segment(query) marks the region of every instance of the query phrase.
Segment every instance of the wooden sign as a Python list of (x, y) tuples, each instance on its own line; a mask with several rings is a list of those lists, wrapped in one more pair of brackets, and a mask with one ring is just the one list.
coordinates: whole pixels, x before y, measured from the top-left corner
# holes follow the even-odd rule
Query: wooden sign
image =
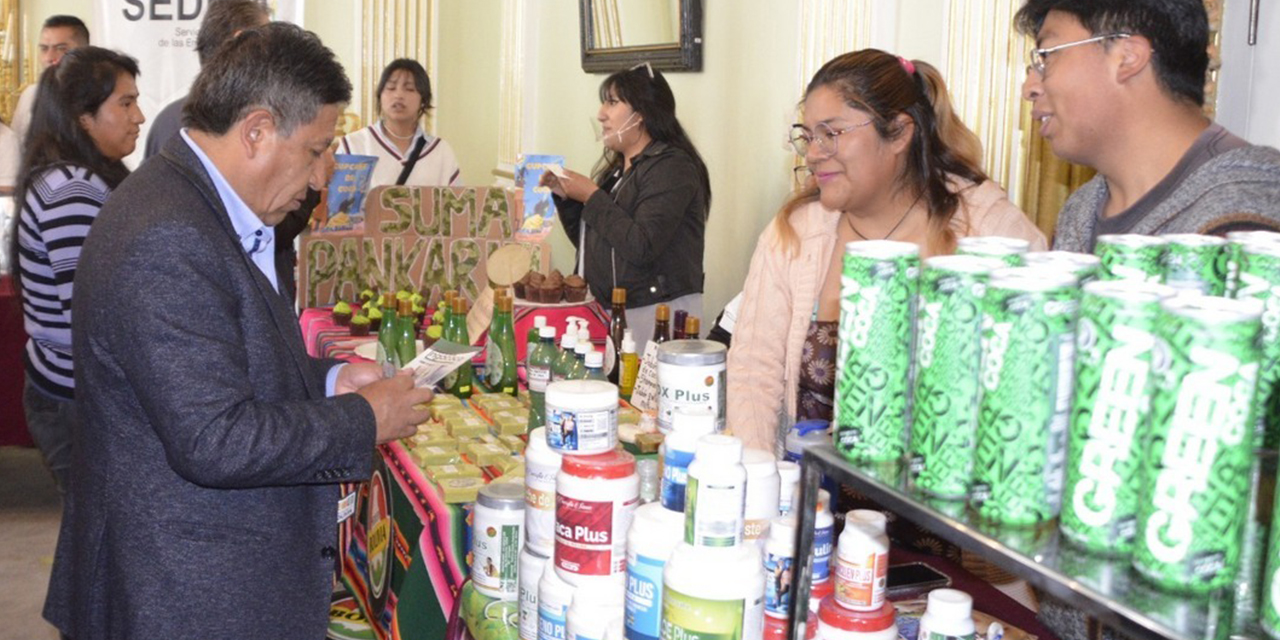
[(517, 243), (514, 238), (523, 217), (519, 191), (491, 187), (415, 187), (391, 186), (371, 189), (366, 200), (365, 220), (362, 231), (334, 233), (309, 231), (300, 236), (298, 303), (304, 307), (330, 306), (340, 299), (353, 301), (365, 287), (383, 291), (418, 290), (433, 304), (450, 288), (473, 301), (488, 283), (486, 266), (490, 254), (509, 244), (523, 244), (530, 249), (530, 268), (546, 271), (550, 263), (550, 247), (544, 243)]

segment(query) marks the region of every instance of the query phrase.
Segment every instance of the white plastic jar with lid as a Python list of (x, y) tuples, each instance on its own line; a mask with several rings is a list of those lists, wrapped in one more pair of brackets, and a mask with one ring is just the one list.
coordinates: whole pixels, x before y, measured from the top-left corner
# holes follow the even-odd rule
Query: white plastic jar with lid
[(795, 579), (795, 551), (796, 521), (794, 517), (780, 516), (772, 520), (764, 553), (763, 566), (766, 578), (765, 615), (774, 618), (784, 619), (788, 617)]
[(617, 443), (618, 388), (611, 383), (595, 380), (566, 380), (550, 384), (547, 388), (545, 400), (546, 422), (546, 440), (549, 448), (562, 454), (590, 454), (606, 452), (615, 448)]
[(746, 494), (744, 513), (744, 540), (763, 546), (766, 542), (770, 523), (779, 514), (780, 480), (774, 455), (767, 451), (755, 449), (745, 449), (743, 453), (743, 464), (747, 472)]
[(709, 409), (693, 407), (678, 407), (673, 414), (672, 430), (667, 433), (659, 450), (659, 457), (662, 462), (661, 485), (660, 494), (662, 503), (668, 510), (684, 512), (688, 469), (694, 458), (697, 440), (703, 436), (715, 433), (715, 416)]
[(616, 584), (608, 588), (579, 588), (574, 595), (572, 603), (567, 613), (566, 640), (604, 640), (607, 628), (616, 621), (621, 621), (624, 616), (624, 580), (618, 580)]
[(763, 607), (765, 580), (759, 549), (754, 545), (740, 545), (726, 548), (700, 547), (682, 543), (676, 547), (664, 570), (663, 613), (663, 638), (710, 638), (760, 640), (763, 634)]
[(697, 443), (694, 461), (689, 466), (686, 492), (685, 525), (685, 542), (698, 547), (733, 547), (742, 543), (747, 471), (742, 463), (743, 446), (739, 438), (727, 435), (713, 434), (700, 437)]
[(830, 494), (825, 490), (820, 489), (816, 507), (817, 511), (815, 527), (813, 573), (812, 581), (815, 583), (827, 580), (831, 577), (831, 561), (833, 553), (834, 519), (830, 507)]
[(627, 539), (627, 569), (625, 632), (628, 640), (659, 640), (662, 608), (663, 571), (670, 555), (683, 538), (684, 514), (664, 508), (660, 503), (654, 502), (637, 508)]
[(563, 579), (578, 586), (606, 588), (624, 578), (626, 559), (626, 534), (639, 501), (639, 480), (635, 470), (635, 458), (630, 454), (617, 449), (604, 453), (586, 456), (564, 456), (557, 484), (554, 567)]
[(926, 609), (920, 621), (918, 640), (944, 640), (951, 638), (966, 640), (974, 640), (976, 631), (972, 616), (972, 597), (967, 593), (953, 589), (936, 589), (928, 593)]
[(562, 579), (557, 572), (546, 567), (543, 572), (538, 591), (538, 640), (566, 640), (566, 621), (567, 613), (577, 588)]
[(525, 528), (527, 544), (541, 555), (549, 557), (553, 554), (555, 535), (555, 506), (556, 482), (561, 466), (561, 455), (550, 449), (546, 442), (545, 427), (539, 427), (529, 432), (529, 440), (525, 452)]
[(893, 605), (886, 602), (878, 609), (871, 611), (857, 611), (848, 609), (837, 604), (831, 595), (821, 601), (818, 614), (819, 623), (818, 640), (897, 640), (898, 632)]
[(841, 606), (856, 610), (877, 610), (885, 603), (890, 544), (886, 531), (887, 519), (884, 513), (873, 510), (859, 509), (849, 511), (845, 518), (845, 526), (838, 543), (835, 573), (835, 601)]
[(538, 636), (538, 591), (543, 572), (548, 562), (548, 558), (537, 553), (527, 543), (520, 555), (519, 580), (519, 599), (518, 606), (519, 624), (518, 631), (520, 640), (536, 640)]
[(704, 340), (672, 340), (659, 345), (657, 359), (658, 408), (657, 417), (659, 429), (664, 433), (673, 430), (673, 413), (680, 407), (695, 407), (709, 409), (715, 417), (716, 432), (723, 432), (725, 428), (727, 347), (719, 342)]
[(798, 497), (797, 491), (801, 476), (799, 464), (792, 461), (783, 460), (777, 462), (777, 468), (780, 480), (779, 501), (779, 515), (787, 515), (791, 513), (795, 501)]
[(518, 598), (519, 590), (518, 571), (520, 563), (520, 550), (524, 543), (525, 501), (524, 489), (520, 485), (508, 483), (492, 483), (481, 488), (473, 509), (471, 578), (477, 591), (492, 598), (513, 601)]

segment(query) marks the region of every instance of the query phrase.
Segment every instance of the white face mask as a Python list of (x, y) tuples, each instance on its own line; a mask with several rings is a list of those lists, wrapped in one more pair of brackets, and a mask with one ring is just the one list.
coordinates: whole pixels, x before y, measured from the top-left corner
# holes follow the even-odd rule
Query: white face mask
[[(624, 122), (622, 127), (608, 135), (616, 138), (618, 146), (622, 146), (622, 134), (642, 124), (642, 121), (637, 120), (632, 124), (632, 120), (639, 116), (638, 112), (634, 111)], [(602, 142), (606, 140), (606, 135), (602, 133), (600, 121), (593, 117), (590, 119), (596, 142)]]

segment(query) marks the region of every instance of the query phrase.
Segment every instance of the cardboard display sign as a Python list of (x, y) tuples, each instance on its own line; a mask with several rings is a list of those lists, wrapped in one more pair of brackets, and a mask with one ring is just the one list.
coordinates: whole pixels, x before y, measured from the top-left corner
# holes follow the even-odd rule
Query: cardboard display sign
[(362, 289), (371, 288), (381, 291), (420, 290), (433, 306), (446, 290), (454, 289), (471, 301), (487, 286), (487, 261), (494, 252), (508, 244), (521, 244), (529, 248), (530, 268), (546, 271), (550, 264), (550, 247), (544, 243), (517, 243), (514, 239), (523, 218), (519, 191), (488, 187), (420, 187), (390, 186), (371, 189), (366, 200), (364, 230), (338, 233), (308, 231), (300, 237), (298, 303), (304, 307), (330, 306), (340, 299), (354, 301)]

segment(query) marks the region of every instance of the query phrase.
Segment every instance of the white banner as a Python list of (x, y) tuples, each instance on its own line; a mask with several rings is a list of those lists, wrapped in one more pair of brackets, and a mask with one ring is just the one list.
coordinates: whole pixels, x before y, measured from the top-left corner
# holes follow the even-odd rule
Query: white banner
[[(140, 70), (138, 85), (140, 94), (139, 105), (148, 120), (143, 125), (136, 151), (124, 161), (132, 168), (141, 161), (146, 138), (153, 118), (168, 104), (186, 94), (200, 68), (195, 48), (197, 34), (211, 0), (96, 0), (91, 30), (93, 45), (121, 51), (137, 59)], [(274, 18), (302, 24), (302, 0), (268, 0), (267, 4)]]

